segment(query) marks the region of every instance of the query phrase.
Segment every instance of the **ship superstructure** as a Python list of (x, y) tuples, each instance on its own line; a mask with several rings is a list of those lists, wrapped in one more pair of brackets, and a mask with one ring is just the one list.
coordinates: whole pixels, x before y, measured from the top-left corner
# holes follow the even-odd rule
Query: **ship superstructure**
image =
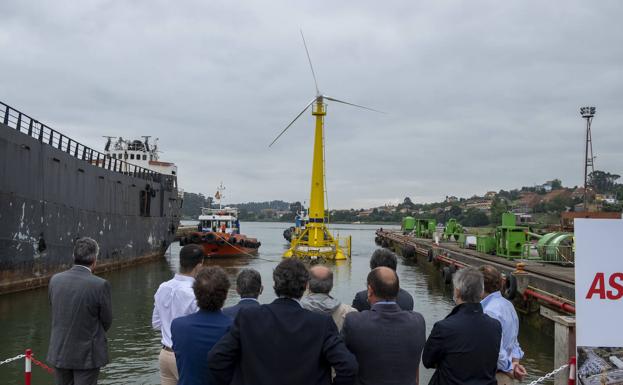
[(158, 141), (158, 137), (154, 140), (153, 144), (149, 142), (150, 136), (143, 136), (143, 140), (129, 140), (119, 137), (113, 142), (113, 137), (107, 136), (108, 140), (105, 146), (105, 153), (114, 159), (124, 160), (127, 169), (131, 165), (136, 165), (166, 175), (177, 175), (177, 166), (173, 163), (161, 161), (159, 158)]

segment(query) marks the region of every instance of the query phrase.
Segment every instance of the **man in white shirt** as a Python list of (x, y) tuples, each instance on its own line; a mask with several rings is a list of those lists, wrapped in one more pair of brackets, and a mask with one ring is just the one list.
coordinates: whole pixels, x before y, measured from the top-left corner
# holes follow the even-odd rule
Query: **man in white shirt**
[(172, 279), (161, 284), (154, 297), (155, 301), (152, 319), (152, 327), (161, 332), (161, 339), (162, 347), (159, 357), (160, 376), (162, 385), (176, 385), (179, 378), (175, 357), (172, 349), (171, 330), (171, 322), (176, 318), (196, 312), (198, 308), (194, 292), (192, 287), (197, 273), (203, 266), (204, 254), (201, 246), (194, 244), (183, 246), (180, 252), (180, 271)]

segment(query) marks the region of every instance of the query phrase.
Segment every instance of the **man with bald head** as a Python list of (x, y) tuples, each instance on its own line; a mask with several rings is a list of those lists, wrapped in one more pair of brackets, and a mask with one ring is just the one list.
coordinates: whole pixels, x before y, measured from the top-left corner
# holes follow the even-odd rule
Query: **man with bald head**
[(347, 304), (342, 303), (329, 294), (333, 287), (333, 272), (328, 267), (321, 265), (316, 265), (310, 269), (309, 294), (301, 299), (301, 306), (308, 310), (318, 313), (330, 315), (335, 323), (339, 331), (341, 332), (345, 317), (348, 313), (358, 311)]
[(351, 313), (346, 316), (342, 331), (342, 335), (348, 348), (356, 357), (359, 364), (358, 383), (363, 384), (404, 384), (413, 385), (418, 384), (420, 358), (426, 340), (425, 335), (425, 322), (423, 316), (417, 312), (401, 310), (396, 301), (400, 289), (398, 276), (393, 269), (386, 267), (377, 267), (370, 272), (367, 278), (367, 299), (371, 306), (371, 310), (358, 313)]

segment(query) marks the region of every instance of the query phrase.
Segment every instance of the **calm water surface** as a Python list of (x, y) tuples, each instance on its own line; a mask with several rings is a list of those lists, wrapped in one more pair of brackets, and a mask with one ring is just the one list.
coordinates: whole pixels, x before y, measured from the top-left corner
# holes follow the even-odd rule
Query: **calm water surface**
[[(103, 369), (99, 384), (155, 384), (159, 382), (157, 359), (160, 347), (160, 334), (151, 329), (151, 318), (153, 307), (153, 295), (160, 283), (171, 278), (177, 270), (179, 245), (173, 244), (167, 253), (166, 259), (110, 273), (104, 276), (112, 283), (114, 322), (108, 335), (111, 363)], [(17, 355), (29, 346), (40, 360), (45, 358), (49, 335), (49, 308), (46, 288), (27, 292), (0, 296), (0, 360)], [(398, 270), (401, 286), (414, 296), (416, 311), (422, 312), (427, 324), (427, 335), (435, 322), (446, 316), (453, 307), (451, 288), (442, 284), (440, 276), (425, 262), (406, 260), (400, 257)], [(228, 260), (212, 260), (209, 264), (222, 266), (233, 280), (240, 269), (248, 267), (255, 268), (261, 273), (265, 289), (260, 298), (261, 302), (271, 302), (275, 297), (272, 288), (272, 271), (286, 247), (282, 232), (290, 224), (270, 223), (247, 223), (242, 225), (243, 232), (261, 240), (262, 244), (258, 258), (243, 258)], [(351, 261), (333, 264), (335, 282), (333, 295), (349, 304), (355, 293), (365, 288), (365, 281), (369, 268), (369, 257), (376, 247), (374, 243), (374, 232), (378, 226), (370, 225), (336, 225), (333, 229), (343, 235), (351, 234), (353, 238), (353, 255)], [(520, 336), (520, 342), (526, 354), (524, 363), (530, 373), (529, 381), (553, 368), (553, 338), (542, 335), (540, 331), (522, 322)], [(0, 367), (0, 384), (23, 384), (23, 359)], [(33, 384), (52, 384), (52, 376), (33, 366)], [(421, 384), (427, 384), (432, 372), (421, 367)], [(238, 299), (233, 286), (226, 304), (236, 303)]]

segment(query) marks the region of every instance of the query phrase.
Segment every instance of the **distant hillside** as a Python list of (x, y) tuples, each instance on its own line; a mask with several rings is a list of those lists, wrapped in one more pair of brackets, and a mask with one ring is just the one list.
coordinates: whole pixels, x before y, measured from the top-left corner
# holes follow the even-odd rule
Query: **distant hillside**
[(196, 219), (200, 213), (202, 207), (210, 207), (212, 201), (212, 197), (207, 197), (200, 193), (199, 194), (187, 192), (184, 192), (184, 200), (182, 208), (181, 213), (182, 218), (187, 219)]
[[(274, 201), (241, 203), (235, 204), (227, 204), (227, 206), (239, 208), (240, 214), (240, 220), (264, 220), (268, 219), (281, 220), (281, 216), (287, 216), (282, 220), (290, 220), (290, 215), (288, 215), (291, 211), (291, 203), (280, 200), (272, 200)], [(200, 193), (196, 193), (184, 192), (184, 202), (181, 213), (183, 218), (188, 219), (196, 219), (200, 213), (202, 207), (212, 207), (213, 201), (213, 197), (208, 197)], [(295, 218), (292, 214), (291, 219)]]
[[(354, 222), (371, 223), (399, 223), (403, 217), (409, 215), (419, 218), (434, 218), (440, 223), (444, 223), (452, 217), (465, 226), (474, 227), (500, 224), (502, 212), (513, 211), (528, 221), (545, 224), (550, 223), (557, 223), (561, 212), (583, 210), (584, 189), (580, 187), (564, 187), (559, 179), (554, 179), (540, 185), (523, 187), (519, 189), (490, 191), (481, 196), (475, 195), (469, 198), (447, 196), (443, 202), (429, 203), (417, 203), (406, 197), (402, 203), (395, 205), (386, 205), (368, 209), (331, 210), (327, 215), (331, 222), (350, 223)], [(623, 184), (617, 183), (619, 175), (597, 170), (589, 175), (589, 208), (593, 210), (614, 211), (619, 212), (623, 211)], [(239, 208), (241, 221), (282, 221), (291, 222), (300, 208), (301, 202), (290, 203), (280, 200), (242, 203), (228, 205)], [(202, 207), (210, 207), (213, 197), (207, 197), (202, 194), (184, 193), (183, 218), (196, 218)]]

